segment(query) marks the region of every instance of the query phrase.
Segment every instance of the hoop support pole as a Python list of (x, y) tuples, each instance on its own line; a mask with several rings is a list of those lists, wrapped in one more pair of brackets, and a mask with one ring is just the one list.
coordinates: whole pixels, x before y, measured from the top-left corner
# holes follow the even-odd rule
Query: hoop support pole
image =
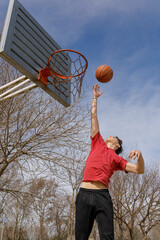
[(0, 91), (2, 91), (6, 89), (7, 88), (11, 87), (13, 85), (17, 84), (19, 82), (23, 81), (27, 79), (27, 77), (23, 75), (23, 76), (20, 77), (4, 85), (0, 87)]
[(38, 87), (37, 84), (33, 84), (31, 85), (26, 87), (22, 89), (8, 95), (0, 99), (0, 101), (3, 101), (8, 99), (9, 98), (14, 97), (20, 94), (28, 91), (34, 88)]
[(21, 87), (26, 84), (32, 81), (29, 80), (31, 79), (28, 79), (26, 80), (12, 88), (5, 92), (0, 95), (0, 99), (1, 98), (9, 94), (10, 93), (14, 92), (17, 88)]

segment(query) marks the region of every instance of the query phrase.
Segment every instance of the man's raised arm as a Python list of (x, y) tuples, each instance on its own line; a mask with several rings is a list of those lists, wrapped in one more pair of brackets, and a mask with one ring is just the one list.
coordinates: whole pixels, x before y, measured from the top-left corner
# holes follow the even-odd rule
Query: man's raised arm
[(97, 134), (99, 130), (99, 126), (97, 114), (97, 101), (98, 97), (100, 97), (101, 96), (103, 92), (99, 93), (99, 88), (98, 84), (97, 84), (93, 86), (93, 96), (91, 108), (91, 136), (92, 138)]

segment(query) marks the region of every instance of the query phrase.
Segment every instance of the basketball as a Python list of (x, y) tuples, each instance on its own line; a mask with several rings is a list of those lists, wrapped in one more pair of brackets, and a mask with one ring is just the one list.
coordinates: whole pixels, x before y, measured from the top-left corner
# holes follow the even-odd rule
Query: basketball
[(106, 83), (110, 81), (112, 79), (113, 75), (113, 71), (111, 67), (107, 65), (103, 65), (99, 66), (96, 70), (95, 75), (97, 80), (102, 83)]

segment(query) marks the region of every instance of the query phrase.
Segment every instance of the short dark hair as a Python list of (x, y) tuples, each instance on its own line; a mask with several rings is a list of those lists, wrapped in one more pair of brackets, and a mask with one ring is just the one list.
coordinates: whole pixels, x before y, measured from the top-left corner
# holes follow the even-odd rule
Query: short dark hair
[(117, 139), (120, 146), (116, 151), (115, 151), (117, 155), (118, 155), (123, 152), (123, 150), (122, 143), (123, 143), (121, 139), (120, 139), (116, 136)]

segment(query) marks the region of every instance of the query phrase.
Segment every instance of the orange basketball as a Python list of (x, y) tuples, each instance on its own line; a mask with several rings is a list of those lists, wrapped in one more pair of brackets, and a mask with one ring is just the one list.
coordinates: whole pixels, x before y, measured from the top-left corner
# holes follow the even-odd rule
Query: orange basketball
[(112, 79), (113, 75), (113, 71), (111, 67), (107, 65), (103, 65), (99, 66), (96, 70), (95, 75), (98, 81), (103, 83), (107, 83), (108, 82)]

